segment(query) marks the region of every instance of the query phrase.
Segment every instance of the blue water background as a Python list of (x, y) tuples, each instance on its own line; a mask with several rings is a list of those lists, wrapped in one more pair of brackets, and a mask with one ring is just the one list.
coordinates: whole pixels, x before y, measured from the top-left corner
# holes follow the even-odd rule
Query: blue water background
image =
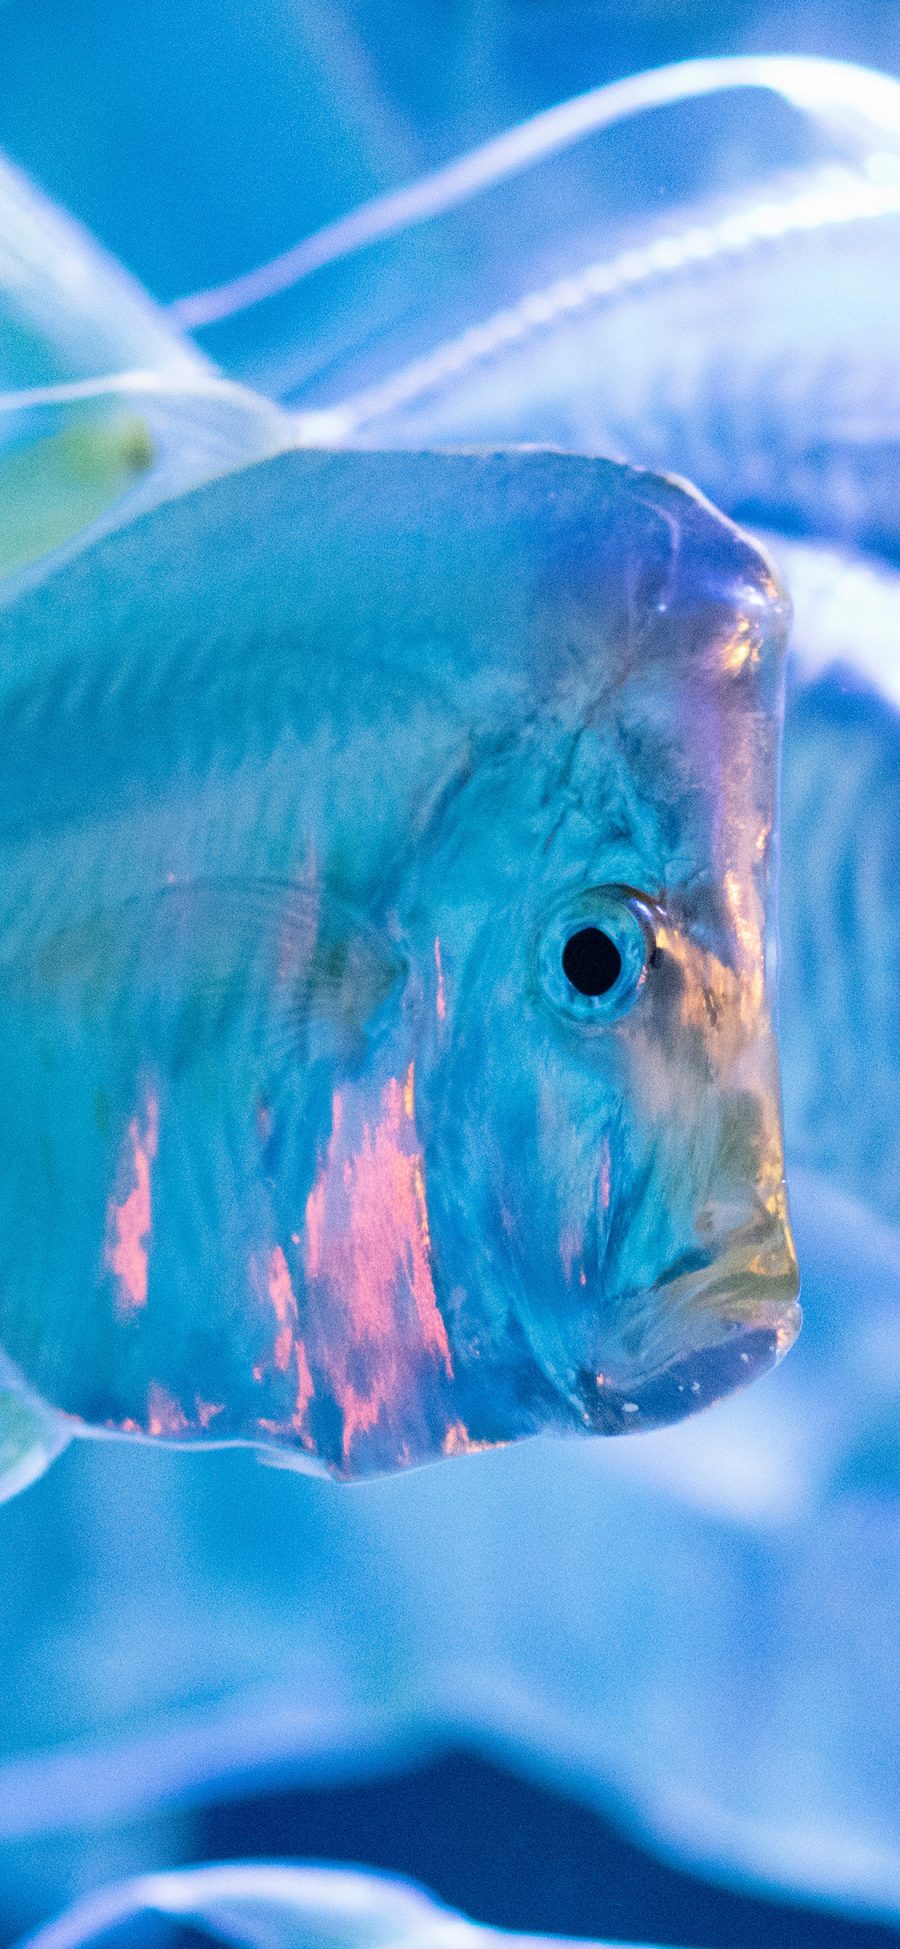
[[(357, 4), (214, 0), (123, 7), (120, 0), (9, 0), (0, 11), (0, 143), (164, 300), (249, 267), (378, 190), (397, 184), (543, 106), (615, 76), (692, 54), (799, 51), (846, 57), (900, 73), (900, 10), (890, 5), (686, 5), (656, 0), (617, 9), (576, 0), (459, 0), (362, 0)], [(419, 1875), (450, 1901), (501, 1925), (710, 1945), (761, 1942), (817, 1949), (895, 1941), (893, 1932), (717, 1889), (651, 1861), (592, 1813), (464, 1754), (367, 1785), (235, 1798), (183, 1819), (179, 1858), (283, 1853), (362, 1861)], [(5, 1943), (40, 1915), (27, 1882), (0, 1887), (0, 1936)], [(107, 1842), (114, 1871), (128, 1856), (136, 1869), (154, 1849), (152, 1822)], [(104, 1879), (103, 1834), (89, 1842), (91, 1881)]]
[(637, 0), (627, 8), (588, 0), (307, 0), (260, 0), (250, 10), (242, 0), (152, 0), (136, 9), (109, 0), (6, 0), (0, 11), (0, 142), (50, 193), (78, 215), (163, 302), (250, 268), (378, 191), (396, 186), (539, 110), (591, 86), (665, 62), (701, 55), (802, 52), (850, 60), (900, 73), (900, 12), (890, 3), (772, 5), (744, 0)]

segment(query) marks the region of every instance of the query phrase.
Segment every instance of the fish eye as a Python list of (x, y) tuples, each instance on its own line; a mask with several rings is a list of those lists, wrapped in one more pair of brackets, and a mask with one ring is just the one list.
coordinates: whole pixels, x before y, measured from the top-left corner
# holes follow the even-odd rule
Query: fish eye
[(589, 888), (558, 903), (539, 937), (536, 968), (544, 995), (557, 1013), (584, 1026), (604, 1027), (624, 1017), (638, 998), (655, 950), (650, 901), (630, 888), (610, 886)]
[(592, 925), (579, 929), (568, 938), (562, 952), (563, 971), (574, 989), (583, 996), (594, 998), (607, 994), (613, 987), (621, 974), (622, 957), (613, 939), (603, 930)]

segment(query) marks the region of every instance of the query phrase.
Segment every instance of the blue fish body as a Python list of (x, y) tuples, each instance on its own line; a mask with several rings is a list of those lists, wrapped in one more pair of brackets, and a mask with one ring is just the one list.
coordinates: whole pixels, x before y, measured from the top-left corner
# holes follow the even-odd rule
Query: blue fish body
[(350, 1476), (553, 1428), (610, 1432), (677, 1419), (771, 1365), (797, 1332), (796, 1269), (786, 1215), (767, 934), (785, 603), (765, 556), (684, 487), (613, 464), (537, 452), (489, 456), (288, 454), (186, 496), (103, 541), (5, 609), (0, 707), (6, 774), (0, 841), (0, 1062), (5, 1100), (0, 1343), (30, 1392), (76, 1426), (186, 1440), (250, 1441)]

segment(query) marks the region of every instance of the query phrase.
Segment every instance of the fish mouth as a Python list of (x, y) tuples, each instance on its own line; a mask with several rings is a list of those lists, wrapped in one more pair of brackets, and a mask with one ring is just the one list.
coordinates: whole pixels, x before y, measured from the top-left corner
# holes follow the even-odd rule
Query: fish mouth
[[(645, 1313), (668, 1316), (667, 1349), (648, 1337), (639, 1360), (616, 1363), (591, 1378), (585, 1389), (591, 1429), (602, 1434), (623, 1434), (672, 1424), (746, 1386), (779, 1363), (796, 1340), (802, 1323), (796, 1263), (790, 1234), (780, 1228), (769, 1257), (780, 1257), (780, 1269), (767, 1269), (758, 1250), (751, 1259), (732, 1251), (704, 1274), (677, 1274), (644, 1297)], [(677, 1352), (672, 1349), (672, 1338), (677, 1336)]]

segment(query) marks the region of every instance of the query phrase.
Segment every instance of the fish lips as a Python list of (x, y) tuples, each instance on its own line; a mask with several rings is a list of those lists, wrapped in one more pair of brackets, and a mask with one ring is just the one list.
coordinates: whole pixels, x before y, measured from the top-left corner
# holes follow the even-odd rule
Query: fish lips
[(774, 1274), (759, 1271), (752, 1261), (739, 1266), (729, 1254), (704, 1275), (678, 1275), (661, 1281), (644, 1299), (644, 1306), (672, 1312), (693, 1343), (685, 1347), (683, 1336), (674, 1356), (619, 1364), (614, 1362), (595, 1375), (584, 1376), (582, 1398), (591, 1432), (607, 1435), (625, 1434), (673, 1424), (746, 1386), (780, 1362), (798, 1337), (802, 1321), (796, 1264), (788, 1234), (783, 1235), (784, 1270)]

